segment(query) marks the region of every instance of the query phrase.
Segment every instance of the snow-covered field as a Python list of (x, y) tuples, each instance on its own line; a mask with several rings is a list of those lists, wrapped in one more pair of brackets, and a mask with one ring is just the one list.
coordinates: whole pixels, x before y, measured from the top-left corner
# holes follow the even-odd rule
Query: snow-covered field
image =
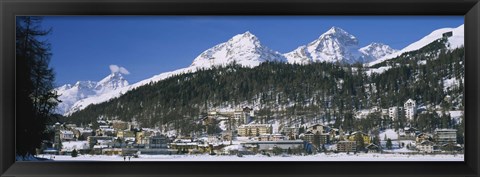
[[(130, 161), (464, 161), (464, 155), (415, 155), (393, 154), (352, 154), (341, 153), (335, 154), (328, 154), (320, 154), (305, 156), (273, 156), (269, 157), (264, 155), (244, 155), (242, 158), (235, 155), (227, 156), (196, 155), (141, 155), (137, 158), (130, 158)], [(118, 156), (96, 155), (95, 156), (89, 155), (80, 155), (74, 158), (70, 156), (63, 156), (57, 155), (54, 160), (57, 161), (124, 161), (124, 157)], [(50, 156), (45, 155), (44, 158), (49, 158)], [(127, 157), (125, 161), (129, 161)], [(42, 155), (37, 156), (42, 158)]]

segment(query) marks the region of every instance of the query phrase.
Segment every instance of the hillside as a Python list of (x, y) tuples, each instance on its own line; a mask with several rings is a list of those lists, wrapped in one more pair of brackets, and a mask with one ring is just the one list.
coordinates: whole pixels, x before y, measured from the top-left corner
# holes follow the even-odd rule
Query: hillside
[[(401, 105), (410, 98), (416, 100), (417, 104), (426, 108), (442, 107), (449, 110), (463, 109), (464, 48), (452, 49), (447, 49), (445, 44), (446, 40), (439, 39), (421, 49), (405, 53), (397, 57), (365, 69), (360, 63), (356, 65), (318, 62), (307, 65), (290, 64), (279, 62), (263, 62), (259, 66), (251, 68), (238, 65), (234, 62), (225, 66), (200, 69), (193, 73), (180, 74), (155, 82), (138, 87), (106, 102), (90, 106), (67, 117), (68, 121), (78, 123), (90, 123), (100, 117), (130, 121), (135, 120), (145, 127), (152, 127), (162, 125), (187, 133), (195, 129), (195, 122), (210, 110), (225, 108), (236, 108), (244, 106), (253, 107), (256, 111), (256, 119), (264, 118), (268, 121), (282, 121), (286, 127), (301, 121), (311, 121), (324, 122), (337, 127), (342, 126), (346, 130), (363, 129), (367, 130), (376, 125), (375, 121), (365, 122), (354, 120), (353, 116), (356, 111), (376, 107), (385, 108)], [(388, 68), (380, 72), (370, 72), (383, 67)], [(439, 124), (434, 126), (452, 126)]]

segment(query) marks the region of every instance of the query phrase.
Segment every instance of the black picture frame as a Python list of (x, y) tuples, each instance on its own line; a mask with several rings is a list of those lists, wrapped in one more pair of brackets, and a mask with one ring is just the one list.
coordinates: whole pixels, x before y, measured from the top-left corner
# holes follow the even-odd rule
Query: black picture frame
[[(480, 135), (478, 129), (480, 125), (478, 120), (479, 112), (479, 97), (478, 92), (479, 78), (480, 40), (479, 31), (480, 4), (478, 0), (115, 0), (114, 0), (0, 0), (1, 19), (0, 24), (1, 33), (0, 54), (0, 86), (0, 175), (5, 176), (479, 176), (479, 145)], [(128, 163), (122, 162), (15, 162), (15, 71), (15, 15), (175, 15), (465, 15), (465, 39), (466, 65), (465, 91), (466, 143), (465, 162), (132, 162)]]

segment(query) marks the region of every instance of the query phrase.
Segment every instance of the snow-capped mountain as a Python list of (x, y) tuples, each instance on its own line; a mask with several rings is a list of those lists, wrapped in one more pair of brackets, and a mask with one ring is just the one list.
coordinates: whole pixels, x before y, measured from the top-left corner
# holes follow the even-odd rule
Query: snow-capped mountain
[(98, 92), (106, 92), (127, 86), (129, 85), (128, 81), (124, 79), (123, 75), (119, 72), (115, 72), (98, 82), (95, 88)]
[(292, 63), (306, 64), (314, 62), (340, 62), (353, 63), (358, 62), (371, 64), (380, 62), (394, 57), (406, 52), (419, 49), (424, 46), (441, 37), (444, 32), (453, 31), (453, 36), (449, 37), (448, 41), (449, 48), (456, 48), (463, 45), (463, 25), (457, 28), (447, 28), (436, 30), (431, 34), (399, 51), (393, 49), (387, 45), (379, 43), (373, 43), (361, 48), (358, 45), (358, 39), (341, 28), (333, 27), (317, 39), (306, 45), (301, 46), (294, 50), (283, 55), (262, 45), (257, 37), (248, 31), (242, 34), (236, 35), (227, 41), (208, 49), (195, 58), (190, 66), (172, 71), (159, 74), (131, 85), (124, 79), (120, 73), (115, 72), (98, 82), (89, 81), (79, 82), (73, 86), (68, 84), (56, 89), (61, 95), (59, 99), (63, 101), (58, 108), (58, 113), (68, 115), (84, 108), (91, 104), (96, 104), (104, 102), (117, 97), (135, 88), (151, 83), (157, 82), (175, 75), (194, 72), (201, 68), (210, 68), (213, 66), (230, 64), (235, 61), (238, 64), (249, 67), (254, 67), (265, 61), (276, 61)]
[(286, 61), (282, 54), (278, 52), (261, 45), (261, 44), (257, 37), (248, 31), (244, 33), (236, 35), (232, 38), (225, 42), (217, 45), (203, 52), (198, 56), (196, 57), (190, 67), (205, 68), (210, 68), (211, 66), (226, 65), (235, 62), (238, 64), (249, 67), (253, 67), (257, 66), (261, 63), (267, 61)]
[(59, 95), (59, 100), (63, 101), (58, 105), (56, 112), (60, 114), (64, 114), (72, 112), (72, 107), (79, 101), (88, 98), (93, 97), (107, 93), (109, 93), (115, 90), (125, 87), (129, 85), (128, 81), (124, 79), (123, 75), (119, 72), (114, 72), (98, 82), (92, 81), (78, 81), (75, 85), (67, 84), (62, 86), (55, 89)]
[(387, 55), (391, 54), (397, 51), (398, 50), (393, 49), (389, 46), (381, 43), (375, 43), (375, 42), (359, 49), (359, 52), (362, 53), (363, 61), (363, 63), (367, 63), (383, 57)]
[(464, 26), (463, 24), (456, 28), (444, 28), (438, 29), (432, 32), (426, 36), (419, 40), (398, 51), (380, 58), (365, 65), (372, 66), (382, 62), (386, 60), (394, 58), (406, 52), (414, 51), (420, 49), (425, 46), (440, 38), (442, 38), (444, 33), (451, 32), (452, 32), (452, 36), (448, 37), (447, 46), (448, 49), (454, 49), (460, 47), (464, 45)]
[[(66, 115), (68, 115), (79, 110), (81, 110), (91, 104), (96, 104), (107, 101), (140, 86), (165, 79), (175, 75), (192, 72), (194, 72), (201, 68), (210, 68), (213, 66), (226, 65), (235, 61), (238, 64), (248, 67), (254, 67), (265, 61), (286, 61), (285, 57), (280, 53), (272, 50), (262, 45), (256, 36), (247, 31), (246, 33), (240, 34), (234, 36), (226, 42), (217, 45), (203, 52), (197, 57), (194, 60), (192, 64), (188, 67), (169, 72), (162, 73), (136, 83), (130, 86), (126, 80), (119, 79), (112, 75), (111, 75), (100, 81), (96, 85), (94, 93), (84, 97), (60, 97), (60, 100), (65, 101), (59, 107), (59, 113)], [(110, 82), (115, 80), (119, 82)]]
[(331, 62), (352, 63), (368, 61), (374, 60), (381, 56), (393, 53), (395, 50), (384, 44), (377, 43), (373, 43), (363, 48), (359, 48), (359, 43), (357, 38), (339, 27), (333, 27), (323, 34), (317, 39), (304, 46), (301, 46), (291, 52), (284, 54), (289, 63), (307, 64), (313, 62)]

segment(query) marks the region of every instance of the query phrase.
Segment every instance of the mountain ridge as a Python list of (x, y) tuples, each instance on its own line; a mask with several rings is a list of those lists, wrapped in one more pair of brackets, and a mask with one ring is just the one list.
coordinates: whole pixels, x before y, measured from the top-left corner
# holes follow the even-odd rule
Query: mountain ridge
[[(126, 84), (122, 83), (110, 85), (112, 89), (94, 94), (85, 94), (89, 92), (82, 92), (83, 96), (68, 98), (62, 95), (72, 95), (73, 93), (64, 92), (67, 90), (71, 90), (72, 86), (70, 84), (62, 86), (56, 89), (61, 95), (59, 99), (63, 101), (60, 105), (57, 112), (64, 115), (68, 115), (76, 111), (81, 110), (91, 104), (98, 104), (119, 96), (131, 90), (150, 83), (159, 81), (170, 77), (176, 75), (195, 72), (201, 69), (206, 69), (220, 65), (226, 65), (234, 62), (246, 67), (254, 67), (266, 61), (277, 61), (289, 63), (307, 64), (314, 62), (328, 62), (347, 61), (347, 63), (353, 62), (352, 58), (364, 63), (369, 60), (371, 64), (377, 60), (374, 59), (381, 56), (384, 58), (399, 52), (382, 43), (373, 43), (361, 48), (358, 45), (358, 39), (344, 30), (338, 27), (332, 27), (317, 39), (288, 53), (282, 54), (267, 47), (262, 45), (257, 37), (248, 31), (244, 33), (236, 35), (227, 41), (206, 50), (196, 57), (190, 66), (172, 71), (162, 73), (130, 85), (125, 79)], [(322, 46), (336, 46), (325, 49), (330, 54), (348, 54), (340, 56), (330, 55), (332, 60), (321, 60), (320, 54), (314, 54), (315, 58), (311, 56), (312, 52), (316, 50), (323, 51)], [(338, 39), (342, 39), (341, 44), (339, 43)], [(455, 43), (452, 47), (459, 45)], [(342, 50), (333, 50), (338, 48)], [(346, 59), (345, 56), (350, 57)]]
[(306, 64), (316, 62), (336, 62), (353, 64), (354, 63), (364, 63), (366, 59), (368, 61), (377, 59), (378, 57), (382, 57), (396, 51), (389, 46), (381, 43), (373, 43), (378, 45), (382, 45), (381, 47), (373, 48), (369, 50), (360, 50), (368, 46), (360, 48), (359, 45), (359, 40), (355, 36), (340, 28), (334, 26), (320, 36), (315, 40), (305, 45), (301, 46), (290, 52), (284, 54), (290, 64), (291, 63)]

